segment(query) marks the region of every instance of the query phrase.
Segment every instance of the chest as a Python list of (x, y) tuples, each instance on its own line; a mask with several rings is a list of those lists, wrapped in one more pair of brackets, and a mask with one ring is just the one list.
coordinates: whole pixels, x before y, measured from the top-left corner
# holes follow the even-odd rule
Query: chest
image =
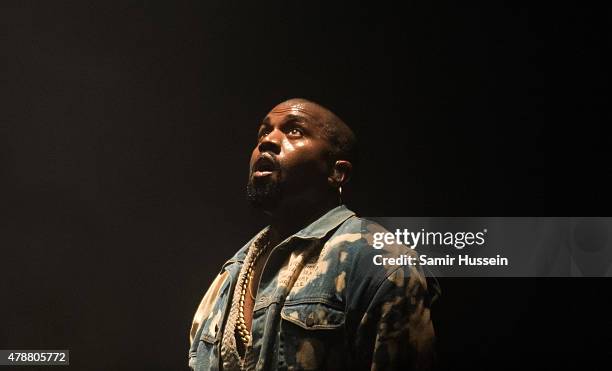
[[(286, 254), (277, 254), (271, 253), (257, 263), (251, 282), (257, 285), (256, 289), (252, 287), (255, 300), (250, 301), (248, 310), (251, 315), (249, 327), (252, 335), (252, 346), (248, 351), (255, 362), (262, 362), (279, 367), (300, 364), (304, 367), (331, 365), (340, 362), (333, 357), (345, 346), (345, 327), (344, 296), (346, 273), (339, 264), (335, 264), (321, 255), (321, 246), (305, 246), (305, 249), (295, 250)], [(203, 343), (198, 349), (198, 358), (209, 359), (208, 365), (217, 363), (219, 359), (218, 350), (225, 320), (227, 316), (234, 290), (238, 289), (228, 280), (226, 287), (222, 288), (214, 306), (221, 320), (216, 322), (212, 317), (210, 321), (202, 324), (200, 338)], [(237, 263), (235, 267), (226, 267), (233, 271), (234, 281), (243, 265)]]

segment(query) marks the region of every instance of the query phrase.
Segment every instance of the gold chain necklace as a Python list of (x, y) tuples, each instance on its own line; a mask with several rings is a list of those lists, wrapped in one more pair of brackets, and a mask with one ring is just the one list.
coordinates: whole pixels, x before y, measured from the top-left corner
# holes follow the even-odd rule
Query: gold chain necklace
[(251, 338), (250, 332), (247, 328), (245, 319), (244, 314), (244, 308), (246, 291), (248, 290), (254, 300), (253, 296), (248, 288), (249, 284), (252, 279), (254, 272), (254, 267), (255, 263), (261, 254), (266, 250), (269, 245), (269, 239), (264, 246), (258, 247), (253, 256), (247, 268), (246, 274), (241, 286), (241, 292), (239, 302), (239, 311), (237, 324), (236, 328), (245, 347), (249, 342)]

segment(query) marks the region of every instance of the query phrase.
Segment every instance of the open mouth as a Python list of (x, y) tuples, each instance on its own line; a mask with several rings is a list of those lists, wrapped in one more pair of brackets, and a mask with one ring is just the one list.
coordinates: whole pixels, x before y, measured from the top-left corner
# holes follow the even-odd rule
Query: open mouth
[(264, 155), (266, 154), (260, 156), (253, 166), (252, 171), (254, 177), (263, 177), (271, 175), (271, 174), (279, 169), (275, 161), (271, 157), (270, 155)]

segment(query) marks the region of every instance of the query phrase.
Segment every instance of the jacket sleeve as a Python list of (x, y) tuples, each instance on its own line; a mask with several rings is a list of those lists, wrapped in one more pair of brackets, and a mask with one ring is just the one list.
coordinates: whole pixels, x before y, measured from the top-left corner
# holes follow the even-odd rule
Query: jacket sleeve
[[(430, 305), (434, 298), (428, 290), (427, 282), (422, 273), (413, 267), (398, 267), (389, 274), (379, 285), (359, 323), (356, 328), (353, 347), (356, 355), (356, 369), (365, 370), (427, 370), (433, 368), (434, 350), (434, 330), (430, 314)], [(435, 287), (430, 288), (439, 295), (439, 287), (434, 280)]]

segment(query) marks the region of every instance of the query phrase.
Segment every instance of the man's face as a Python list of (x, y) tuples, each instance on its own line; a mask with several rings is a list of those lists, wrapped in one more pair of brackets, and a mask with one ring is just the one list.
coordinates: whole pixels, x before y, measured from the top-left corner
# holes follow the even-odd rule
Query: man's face
[(328, 159), (331, 150), (324, 128), (325, 112), (315, 104), (289, 101), (280, 104), (271, 110), (258, 128), (257, 143), (251, 155), (248, 188), (248, 197), (252, 204), (265, 210), (272, 210), (281, 202), (317, 202), (319, 197), (328, 190), (327, 176), (329, 172)]

